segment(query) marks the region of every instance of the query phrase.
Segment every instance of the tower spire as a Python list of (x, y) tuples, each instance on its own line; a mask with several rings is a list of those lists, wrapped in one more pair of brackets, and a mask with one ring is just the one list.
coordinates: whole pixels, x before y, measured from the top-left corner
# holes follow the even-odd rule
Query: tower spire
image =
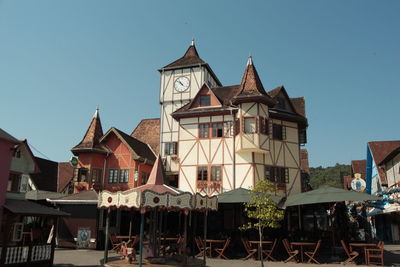
[(195, 46), (195, 38), (193, 38), (192, 37), (191, 46)]

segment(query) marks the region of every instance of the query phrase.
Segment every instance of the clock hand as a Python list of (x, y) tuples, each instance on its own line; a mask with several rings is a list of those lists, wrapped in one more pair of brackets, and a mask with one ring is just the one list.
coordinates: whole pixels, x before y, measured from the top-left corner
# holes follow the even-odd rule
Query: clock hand
[(182, 82), (178, 80), (179, 83), (183, 86), (184, 86)]

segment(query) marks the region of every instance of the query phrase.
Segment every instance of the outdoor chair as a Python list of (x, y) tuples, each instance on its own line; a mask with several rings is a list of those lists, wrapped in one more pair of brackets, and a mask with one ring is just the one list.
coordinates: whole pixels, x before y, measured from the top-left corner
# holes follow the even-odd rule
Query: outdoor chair
[(267, 260), (270, 259), (273, 261), (276, 261), (276, 259), (272, 257), (272, 255), (274, 251), (275, 247), (278, 242), (278, 241), (279, 240), (275, 239), (272, 244), (271, 248), (269, 249), (267, 249), (263, 250), (263, 254), (265, 255)]
[(289, 261), (293, 260), (297, 262), (298, 262), (297, 257), (298, 253), (299, 255), (299, 250), (293, 250), (290, 245), (288, 239), (287, 240), (286, 238), (282, 240), (282, 242), (289, 256), (284, 262), (287, 263)]
[(198, 255), (197, 253), (196, 256), (197, 257), (204, 256), (204, 254), (205, 252), (207, 256), (207, 252), (211, 251), (210, 250), (209, 246), (208, 248), (207, 246), (205, 250), (204, 247), (204, 245), (203, 240), (199, 237), (195, 237), (195, 242), (197, 247), (199, 251)]
[(115, 234), (111, 234), (113, 235), (110, 235), (110, 241), (112, 246), (112, 250), (114, 250), (117, 254), (121, 250), (122, 242), (121, 242), (117, 239)]
[[(367, 261), (367, 265), (370, 265), (371, 263), (371, 259), (374, 259), (374, 263), (380, 263), (383, 267), (384, 263), (384, 242), (382, 241), (378, 242), (378, 243), (376, 248), (366, 248), (365, 251)], [(376, 262), (375, 260), (376, 258)]]
[(242, 239), (242, 242), (248, 254), (249, 255), (244, 258), (244, 260), (250, 259), (248, 258), (253, 257), (255, 257), (255, 253), (257, 253), (257, 248), (252, 248), (248, 240), (244, 239)]
[(224, 254), (224, 253), (226, 249), (229, 245), (231, 241), (231, 238), (228, 238), (224, 244), (222, 248), (218, 248), (214, 249), (219, 255), (216, 257), (219, 259), (221, 259), (222, 256), (224, 259), (228, 259)]
[(319, 249), (322, 241), (320, 240), (319, 240), (316, 245), (314, 250), (312, 251), (307, 251), (303, 253), (309, 258), (309, 259), (307, 263), (311, 263), (312, 261), (318, 264), (320, 264), (320, 262), (316, 260), (316, 256)]
[(360, 254), (356, 251), (354, 251), (350, 252), (344, 240), (341, 240), (341, 244), (348, 258), (342, 263), (345, 264), (352, 262), (352, 263), (356, 263), (355, 260), (359, 255)]

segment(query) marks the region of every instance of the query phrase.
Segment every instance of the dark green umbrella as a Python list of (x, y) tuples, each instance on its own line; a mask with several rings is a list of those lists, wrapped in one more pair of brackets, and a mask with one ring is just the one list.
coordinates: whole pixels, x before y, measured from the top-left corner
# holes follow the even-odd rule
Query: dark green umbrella
[(315, 190), (310, 191), (303, 193), (292, 195), (287, 198), (284, 204), (284, 207), (310, 204), (334, 202), (353, 201), (383, 200), (380, 197), (372, 195), (366, 193), (362, 193), (328, 186), (322, 186)]
[[(250, 201), (250, 190), (243, 188), (237, 188), (217, 195), (218, 199), (218, 203), (245, 203)], [(282, 199), (282, 197), (274, 195), (269, 195), (270, 199), (276, 203), (278, 204)]]

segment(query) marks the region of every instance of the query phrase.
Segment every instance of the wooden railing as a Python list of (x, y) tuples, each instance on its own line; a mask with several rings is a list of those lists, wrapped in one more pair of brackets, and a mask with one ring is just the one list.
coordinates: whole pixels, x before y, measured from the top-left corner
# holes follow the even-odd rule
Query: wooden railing
[[(33, 262), (41, 262), (50, 261), (52, 257), (52, 250), (54, 249), (51, 244), (45, 244), (43, 245), (22, 246), (16, 247), (7, 247), (5, 251), (5, 255), (0, 254), (0, 258), (6, 265), (21, 264)], [(4, 250), (0, 247), (0, 252)], [(3, 256), (6, 259), (2, 259)]]

